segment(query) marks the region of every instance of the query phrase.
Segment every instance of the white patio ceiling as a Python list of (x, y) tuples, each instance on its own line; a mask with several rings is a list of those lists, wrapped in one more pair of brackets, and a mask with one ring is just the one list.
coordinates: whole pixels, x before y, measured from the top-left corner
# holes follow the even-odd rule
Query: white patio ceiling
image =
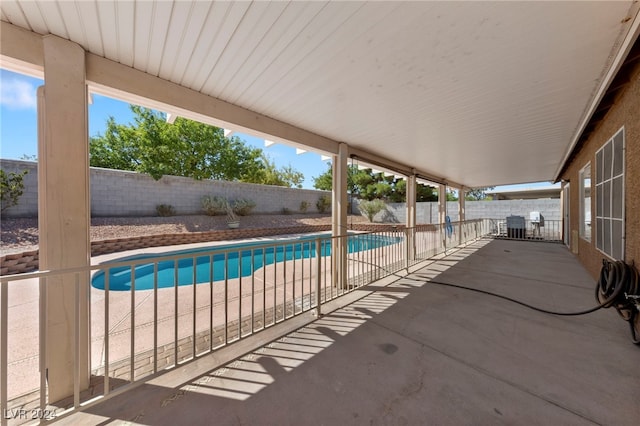
[(611, 78), (622, 51), (637, 34), (638, 5), (631, 1), (574, 2), (309, 2), (77, 1), (1, 1), (1, 20), (40, 34), (53, 34), (78, 43), (89, 52), (277, 120), (444, 179), (473, 187), (554, 179), (565, 158)]

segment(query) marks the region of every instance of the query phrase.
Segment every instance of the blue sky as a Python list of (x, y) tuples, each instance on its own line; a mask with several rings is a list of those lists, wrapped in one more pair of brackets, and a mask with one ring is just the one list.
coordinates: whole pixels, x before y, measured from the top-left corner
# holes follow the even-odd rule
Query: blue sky
[[(33, 157), (37, 155), (37, 130), (36, 91), (37, 87), (43, 84), (42, 80), (0, 69), (0, 158), (13, 159), (20, 159), (24, 156)], [(263, 139), (243, 134), (234, 134), (252, 146), (262, 148), (265, 152), (278, 167), (290, 165), (304, 174), (305, 179), (303, 183), (303, 188), (313, 188), (313, 178), (327, 170), (328, 162), (322, 161), (320, 155), (309, 152), (297, 156), (295, 148), (278, 144), (266, 148)], [(113, 116), (118, 123), (126, 124), (133, 121), (131, 112), (127, 103), (101, 96), (93, 95), (93, 104), (89, 105), (89, 136), (93, 136), (104, 132), (108, 117)], [(515, 189), (527, 187), (546, 186), (550, 183), (539, 183), (499, 187), (495, 189)]]
[[(0, 158), (13, 159), (21, 159), (25, 156), (32, 157), (37, 155), (37, 125), (36, 92), (37, 87), (43, 84), (42, 80), (0, 69), (0, 122), (1, 126), (0, 141)], [(265, 147), (263, 139), (243, 134), (233, 134), (243, 140), (249, 145), (261, 148), (278, 167), (290, 165), (305, 175), (304, 188), (313, 188), (313, 179), (328, 169), (328, 161), (322, 161), (320, 155), (309, 152), (298, 155), (294, 147), (278, 144)], [(113, 116), (118, 123), (126, 124), (134, 121), (128, 103), (106, 97), (94, 95), (93, 102), (89, 107), (89, 137), (104, 133), (108, 117)]]

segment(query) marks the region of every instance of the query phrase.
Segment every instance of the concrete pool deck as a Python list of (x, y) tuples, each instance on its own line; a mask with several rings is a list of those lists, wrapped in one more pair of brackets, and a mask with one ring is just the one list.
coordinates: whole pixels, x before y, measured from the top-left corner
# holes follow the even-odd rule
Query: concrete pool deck
[[(151, 380), (134, 389), (61, 420), (61, 424), (117, 424), (132, 423), (150, 425), (199, 424), (480, 424), (560, 424), (567, 425), (598, 424), (635, 425), (640, 414), (637, 397), (640, 393), (639, 348), (630, 342), (628, 326), (613, 310), (601, 310), (587, 316), (561, 317), (543, 314), (491, 296), (427, 283), (431, 279), (497, 292), (548, 309), (574, 311), (593, 306), (595, 282), (565, 247), (557, 244), (493, 240), (482, 240), (406, 275), (395, 277), (390, 284), (375, 283), (344, 297), (352, 302), (316, 320), (305, 318), (291, 319), (291, 331), (278, 336), (271, 329)], [(225, 357), (231, 362), (218, 366)]]
[[(192, 345), (186, 341), (192, 340), (195, 319), (195, 331), (198, 338), (197, 353), (225, 343), (222, 333), (226, 317), (231, 324), (244, 317), (253, 310), (258, 315), (265, 311), (270, 314), (263, 319), (258, 318), (256, 328), (284, 319), (284, 312), (280, 307), (283, 296), (306, 296), (296, 308), (297, 313), (313, 304), (310, 295), (315, 288), (315, 271), (308, 259), (287, 262), (287, 284), (281, 285), (285, 275), (281, 263), (268, 265), (256, 271), (254, 281), (244, 276), (241, 289), (239, 279), (229, 279), (225, 290), (225, 281), (216, 281), (213, 285), (201, 284), (157, 289), (157, 343), (164, 354), (159, 355), (158, 370), (175, 363), (174, 342), (179, 344), (179, 360), (189, 359), (193, 353)], [(136, 379), (150, 374), (154, 364), (139, 358), (153, 357), (154, 337), (154, 310), (155, 296), (153, 290), (136, 291), (132, 301), (131, 291), (110, 291), (108, 304), (109, 350), (110, 376), (130, 380), (131, 330), (135, 330), (134, 358), (137, 365), (142, 364), (142, 368), (134, 367)], [(39, 387), (39, 327), (38, 323), (39, 293), (39, 279), (27, 279), (9, 286), (9, 375), (8, 380), (9, 400), (28, 394)], [(328, 234), (324, 232), (317, 234), (294, 234), (235, 241), (221, 241), (139, 249), (93, 257), (90, 262), (95, 265), (139, 255), (149, 255), (238, 244), (289, 241), (301, 236), (308, 237)], [(105, 291), (90, 287), (91, 315), (91, 371), (98, 376), (103, 375), (106, 358), (105, 347)], [(323, 257), (323, 274), (330, 268), (330, 257)], [(294, 284), (291, 278), (295, 268), (299, 280)], [(229, 332), (228, 341), (234, 341), (238, 336)], [(243, 334), (249, 333), (251, 326), (243, 325)], [(207, 333), (212, 324), (218, 333)], [(131, 312), (132, 304), (136, 310), (133, 322)], [(228, 301), (228, 309), (224, 310), (225, 296)], [(177, 308), (178, 320), (173, 319)], [(19, 399), (32, 400), (33, 396)]]

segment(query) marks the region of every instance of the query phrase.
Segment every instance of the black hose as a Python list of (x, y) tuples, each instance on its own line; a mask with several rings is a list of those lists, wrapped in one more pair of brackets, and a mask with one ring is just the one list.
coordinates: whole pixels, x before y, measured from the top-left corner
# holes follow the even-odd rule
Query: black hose
[[(599, 304), (591, 308), (575, 312), (559, 312), (537, 307), (513, 298), (489, 291), (451, 283), (442, 282), (427, 278), (425, 282), (433, 284), (467, 290), (503, 299), (542, 313), (559, 316), (578, 316), (588, 314), (603, 308), (614, 306), (623, 318), (631, 323), (632, 339), (636, 344), (640, 344), (640, 330), (635, 330), (635, 323), (640, 323), (640, 314), (631, 302), (627, 300), (626, 295), (640, 295), (640, 279), (638, 273), (633, 266), (629, 265), (622, 261), (611, 262), (603, 258), (603, 265), (596, 287), (596, 300)], [(394, 273), (379, 265), (363, 262), (376, 267), (394, 275)], [(412, 279), (403, 275), (403, 279)], [(628, 312), (627, 317), (622, 313)]]
[[(489, 295), (513, 302), (539, 312), (560, 316), (576, 316), (588, 314), (603, 308), (614, 306), (625, 320), (629, 320), (634, 314), (633, 310), (626, 299), (625, 294), (637, 294), (638, 288), (638, 274), (633, 267), (621, 261), (611, 262), (603, 259), (603, 264), (598, 282), (596, 286), (596, 299), (599, 304), (591, 308), (585, 310), (574, 312), (563, 312), (553, 311), (537, 307), (510, 297), (488, 291), (456, 284), (448, 283), (432, 280), (428, 280), (429, 283), (463, 289)], [(628, 311), (628, 316), (623, 315), (623, 311)], [(635, 331), (632, 323), (632, 330), (635, 338)]]
[(602, 306), (608, 308), (619, 302), (618, 297), (623, 290), (626, 290), (626, 282), (629, 272), (627, 265), (623, 262), (619, 261), (615, 262), (610, 262), (606, 260), (603, 260), (603, 265), (601, 269), (599, 279), (597, 283), (595, 291), (596, 301), (601, 302), (607, 302)]
[(638, 273), (633, 266), (629, 265), (622, 261), (611, 262), (603, 259), (603, 264), (595, 293), (596, 301), (601, 302), (607, 301), (604, 307), (608, 308), (613, 306), (624, 320), (630, 321), (636, 310), (632, 302), (628, 299), (627, 295), (639, 295), (638, 282)]
[(475, 288), (432, 280), (428, 280), (427, 283), (468, 290), (492, 296), (499, 298), (518, 304), (536, 311), (548, 314), (560, 316), (577, 316), (591, 313), (601, 309), (611, 302), (611, 300), (607, 299), (599, 305), (582, 311), (572, 312), (562, 312), (552, 311), (534, 306), (510, 297), (488, 291)]
[[(456, 284), (443, 282), (427, 278), (423, 281), (410, 278), (406, 276), (398, 276), (404, 279), (467, 290), (503, 299), (542, 313), (559, 316), (578, 316), (588, 314), (603, 308), (615, 307), (620, 316), (629, 323), (633, 343), (640, 346), (640, 303), (637, 299), (640, 295), (640, 275), (635, 267), (622, 261), (611, 262), (604, 259), (595, 291), (597, 306), (577, 312), (559, 312), (540, 308), (510, 297), (488, 291)], [(391, 275), (397, 275), (394, 271), (388, 271), (385, 267), (365, 261), (357, 260), (357, 262), (362, 262), (385, 271)]]

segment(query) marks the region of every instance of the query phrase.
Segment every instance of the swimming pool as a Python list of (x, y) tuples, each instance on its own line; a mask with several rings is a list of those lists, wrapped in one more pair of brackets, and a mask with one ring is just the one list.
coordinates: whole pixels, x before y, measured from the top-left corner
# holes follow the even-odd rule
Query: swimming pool
[[(169, 252), (161, 254), (145, 254), (117, 259), (106, 263), (141, 260), (146, 259), (190, 255), (190, 257), (177, 260), (155, 260), (154, 262), (137, 264), (133, 268), (134, 272), (135, 290), (149, 290), (154, 288), (155, 263), (157, 263), (157, 288), (175, 287), (176, 267), (178, 286), (194, 285), (194, 270), (196, 283), (225, 280), (225, 275), (227, 279), (250, 276), (253, 272), (261, 267), (286, 260), (315, 258), (316, 254), (315, 235), (283, 241), (273, 241), (269, 243), (241, 243)], [(401, 242), (403, 237), (362, 234), (349, 235), (347, 247), (349, 253), (369, 250)], [(114, 267), (109, 270), (109, 291), (130, 291), (132, 287), (132, 267)], [(94, 288), (105, 290), (105, 272), (101, 270), (93, 276), (91, 284)], [(331, 253), (331, 239), (322, 235), (320, 255), (328, 257)]]

